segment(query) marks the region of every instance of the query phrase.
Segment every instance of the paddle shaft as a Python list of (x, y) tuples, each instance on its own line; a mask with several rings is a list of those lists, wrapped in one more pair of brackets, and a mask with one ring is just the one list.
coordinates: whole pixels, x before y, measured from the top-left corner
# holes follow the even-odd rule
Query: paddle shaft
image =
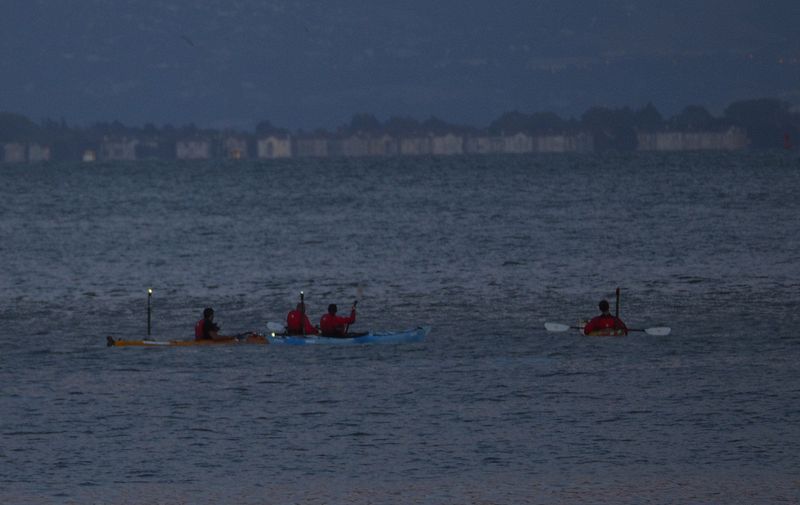
[[(355, 300), (352, 307), (352, 310), (355, 310), (358, 302), (359, 301)], [(349, 328), (350, 324), (348, 323), (345, 328), (345, 335), (347, 335)]]
[(148, 289), (147, 310), (147, 336), (149, 337), (151, 334), (151, 305), (152, 289)]
[(302, 290), (300, 293), (301, 322), (300, 320), (301, 328), (301, 334), (304, 338), (306, 336), (305, 325), (305, 312), (304, 297), (304, 293)]

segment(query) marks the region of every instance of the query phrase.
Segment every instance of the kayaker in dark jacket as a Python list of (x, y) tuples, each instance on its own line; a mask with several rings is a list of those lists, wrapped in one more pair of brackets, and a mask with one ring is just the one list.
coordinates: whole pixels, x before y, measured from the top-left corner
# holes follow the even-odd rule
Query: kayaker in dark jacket
[(336, 337), (346, 337), (347, 327), (356, 321), (356, 313), (355, 306), (352, 307), (350, 317), (345, 317), (337, 316), (336, 314), (338, 309), (336, 304), (330, 304), (328, 308), (328, 313), (322, 316), (320, 323), (320, 332), (323, 336)]
[(312, 325), (307, 315), (307, 305), (306, 307), (303, 301), (297, 304), (296, 309), (289, 312), (287, 318), (286, 328), (289, 335), (315, 335), (319, 334), (319, 330)]
[(598, 335), (609, 334), (613, 335), (618, 334), (627, 335), (628, 331), (627, 327), (622, 320), (610, 314), (609, 309), (609, 303), (606, 299), (599, 302), (600, 315), (595, 317), (588, 322), (584, 327), (583, 333), (586, 335)]
[(203, 310), (203, 319), (199, 320), (195, 325), (195, 340), (209, 340), (229, 339), (233, 337), (220, 335), (219, 334), (220, 327), (214, 322), (214, 310), (210, 307)]

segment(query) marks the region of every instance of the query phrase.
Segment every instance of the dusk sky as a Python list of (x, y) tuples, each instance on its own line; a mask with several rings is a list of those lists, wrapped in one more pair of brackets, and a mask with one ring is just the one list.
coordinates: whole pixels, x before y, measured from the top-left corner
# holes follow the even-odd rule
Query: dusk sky
[(332, 128), (348, 122), (353, 113), (374, 113), (381, 121), (393, 115), (424, 119), (433, 115), (450, 122), (483, 127), (506, 111), (553, 111), (565, 117), (577, 117), (591, 106), (642, 106), (651, 101), (666, 117), (696, 103), (719, 115), (731, 101), (772, 96), (800, 106), (800, 1), (788, 0), (765, 2), (737, 0), (607, 1), (499, 1), (407, 0), (400, 2), (241, 0), (4, 0), (0, 24), (0, 110), (23, 114), (34, 120), (64, 118), (70, 125), (117, 120), (134, 127), (146, 123), (251, 129), (261, 119), (292, 129)]

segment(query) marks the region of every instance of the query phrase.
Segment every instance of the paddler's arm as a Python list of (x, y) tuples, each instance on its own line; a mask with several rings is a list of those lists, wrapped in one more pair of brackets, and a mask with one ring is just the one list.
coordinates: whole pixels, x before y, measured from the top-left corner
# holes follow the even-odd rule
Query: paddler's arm
[(218, 327), (215, 323), (212, 328), (208, 331), (208, 333), (212, 340), (226, 340), (231, 338), (233, 337), (221, 335), (219, 333), (219, 325)]
[(319, 334), (319, 332), (318, 328), (314, 327), (307, 316), (305, 316), (304, 319), (305, 331), (306, 335), (315, 335)]

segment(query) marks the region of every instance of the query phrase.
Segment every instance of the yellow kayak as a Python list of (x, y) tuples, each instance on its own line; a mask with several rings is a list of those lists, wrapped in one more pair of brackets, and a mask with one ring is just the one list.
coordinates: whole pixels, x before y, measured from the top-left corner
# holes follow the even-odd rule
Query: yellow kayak
[(265, 336), (257, 334), (249, 334), (241, 338), (233, 337), (224, 339), (212, 340), (207, 339), (201, 340), (171, 340), (167, 341), (149, 340), (128, 340), (116, 339), (111, 336), (107, 336), (107, 347), (179, 347), (231, 345), (248, 344), (262, 345), (270, 343)]

